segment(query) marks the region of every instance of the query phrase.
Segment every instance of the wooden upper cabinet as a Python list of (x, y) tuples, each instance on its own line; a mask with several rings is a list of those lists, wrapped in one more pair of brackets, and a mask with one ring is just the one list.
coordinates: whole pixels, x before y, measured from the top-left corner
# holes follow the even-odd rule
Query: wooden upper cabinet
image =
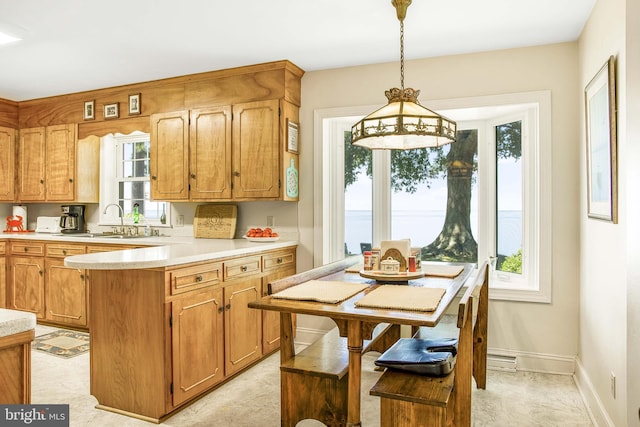
[(75, 174), (76, 168), (75, 164), (76, 148), (75, 125), (56, 125), (46, 127), (46, 154), (45, 152), (46, 166), (45, 168), (46, 174), (45, 180), (46, 184), (46, 201), (71, 201), (75, 200)]
[(233, 158), (232, 165), (233, 198), (238, 199), (251, 199), (278, 198), (280, 194), (280, 152), (279, 135), (280, 131), (279, 122), (279, 100), (269, 100), (237, 104), (233, 106)]
[(16, 131), (13, 129), (4, 127), (0, 127), (0, 201), (14, 201), (15, 197), (15, 155)]
[(22, 201), (45, 201), (45, 148), (46, 132), (44, 127), (21, 129), (20, 134), (18, 150), (18, 161), (19, 165), (18, 180), (18, 199)]
[(231, 133), (232, 113), (230, 105), (222, 107), (194, 110), (190, 114), (189, 153), (190, 157), (190, 198), (198, 200), (209, 200), (228, 199), (232, 198), (231, 177)]
[(185, 110), (180, 112), (153, 114), (151, 118), (150, 149), (151, 189), (151, 198), (158, 200), (189, 200), (189, 167), (188, 163), (189, 115)]
[(18, 200), (23, 201), (73, 201), (75, 197), (75, 150), (76, 146), (75, 125), (69, 124), (25, 129), (21, 129), (18, 150)]

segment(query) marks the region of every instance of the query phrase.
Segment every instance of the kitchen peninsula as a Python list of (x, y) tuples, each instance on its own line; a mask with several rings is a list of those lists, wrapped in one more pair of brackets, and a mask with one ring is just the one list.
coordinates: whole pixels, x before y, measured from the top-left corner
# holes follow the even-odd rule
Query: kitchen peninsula
[(279, 318), (277, 314), (249, 309), (248, 304), (266, 294), (267, 282), (296, 273), (296, 243), (289, 241), (254, 243), (245, 240), (197, 239), (193, 244), (175, 244), (104, 253), (72, 256), (65, 259), (65, 266), (88, 270), (91, 278), (90, 305), (91, 321), (90, 325), (91, 339), (90, 359), (91, 393), (99, 402), (96, 407), (158, 423), (196, 398), (279, 348)]

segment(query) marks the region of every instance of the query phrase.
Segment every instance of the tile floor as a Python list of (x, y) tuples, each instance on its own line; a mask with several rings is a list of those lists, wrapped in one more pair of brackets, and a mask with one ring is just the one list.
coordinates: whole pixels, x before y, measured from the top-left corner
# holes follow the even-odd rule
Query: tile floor
[[(473, 426), (512, 427), (593, 426), (572, 378), (568, 376), (523, 372), (514, 373), (491, 370), (488, 374), (487, 390), (473, 390)], [(186, 427), (276, 427), (280, 425), (279, 414), (279, 354), (274, 354), (231, 381), (220, 387), (163, 422), (161, 426)], [(127, 427), (150, 426), (154, 424), (94, 408), (98, 401), (89, 394), (89, 353), (69, 359), (64, 359), (33, 350), (32, 357), (32, 403), (52, 404), (59, 403), (70, 404), (70, 427), (95, 427), (110, 426)], [(380, 374), (372, 369), (377, 353), (369, 353), (363, 357), (363, 382), (362, 427), (379, 427), (378, 413), (379, 407), (378, 398), (368, 395), (368, 391)], [(306, 420), (299, 423), (297, 427), (318, 427), (323, 425), (316, 421)], [(37, 336), (50, 332), (55, 329), (39, 325), (36, 330)]]

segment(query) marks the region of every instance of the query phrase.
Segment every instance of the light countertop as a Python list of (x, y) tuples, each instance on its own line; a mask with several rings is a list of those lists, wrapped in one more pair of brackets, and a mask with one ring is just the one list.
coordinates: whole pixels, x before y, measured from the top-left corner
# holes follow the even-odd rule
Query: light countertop
[(229, 257), (247, 255), (264, 251), (291, 247), (297, 245), (297, 241), (281, 239), (274, 242), (251, 242), (245, 239), (206, 239), (183, 236), (165, 236), (143, 237), (131, 239), (122, 239), (107, 237), (64, 236), (41, 233), (3, 233), (0, 240), (11, 239), (50, 241), (76, 243), (89, 243), (146, 246), (139, 248), (72, 256), (65, 258), (64, 262), (66, 266), (82, 269), (104, 270), (127, 269), (139, 269), (171, 266), (204, 261), (210, 261)]

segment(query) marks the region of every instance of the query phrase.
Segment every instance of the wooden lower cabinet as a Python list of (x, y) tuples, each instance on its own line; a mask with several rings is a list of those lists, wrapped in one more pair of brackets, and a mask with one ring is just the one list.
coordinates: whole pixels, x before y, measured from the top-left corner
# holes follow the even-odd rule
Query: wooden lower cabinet
[(44, 273), (44, 257), (16, 256), (11, 256), (9, 266), (10, 297), (9, 308), (11, 309), (27, 311), (35, 313), (38, 320), (45, 318)]
[(6, 249), (6, 242), (0, 242), (0, 308), (7, 308), (6, 279), (6, 274), (7, 270), (5, 254)]
[(171, 311), (171, 323), (172, 351), (173, 405), (177, 406), (201, 393), (224, 379), (224, 364), (223, 315), (224, 308), (221, 287), (201, 292), (186, 295), (173, 301)]
[[(278, 251), (266, 255), (262, 257), (264, 275), (262, 279), (262, 296), (268, 295), (268, 283), (278, 279), (290, 276), (296, 273), (296, 260), (294, 251)], [(262, 351), (264, 355), (280, 348), (280, 313), (273, 311), (262, 311)]]
[(73, 268), (65, 267), (63, 259), (59, 259), (45, 258), (45, 265), (46, 276), (45, 281), (45, 305), (46, 309), (45, 320), (69, 326), (82, 327), (88, 327), (87, 312), (87, 294), (86, 281), (84, 271)]
[(229, 285), (224, 287), (225, 303), (225, 375), (232, 375), (262, 357), (261, 311), (248, 308), (248, 303), (260, 299), (261, 277), (242, 280), (235, 284)]
[(295, 247), (278, 251), (292, 259), (293, 270), (288, 264), (282, 271), (276, 266), (263, 273), (263, 261), (276, 251), (266, 251), (260, 254), (164, 268), (137, 270), (92, 270), (90, 303), (92, 344), (91, 349), (91, 394), (99, 401), (96, 407), (151, 421), (158, 422), (225, 380), (245, 369), (268, 354), (263, 351), (263, 312), (248, 308), (248, 303), (260, 297), (265, 276), (295, 271)]

